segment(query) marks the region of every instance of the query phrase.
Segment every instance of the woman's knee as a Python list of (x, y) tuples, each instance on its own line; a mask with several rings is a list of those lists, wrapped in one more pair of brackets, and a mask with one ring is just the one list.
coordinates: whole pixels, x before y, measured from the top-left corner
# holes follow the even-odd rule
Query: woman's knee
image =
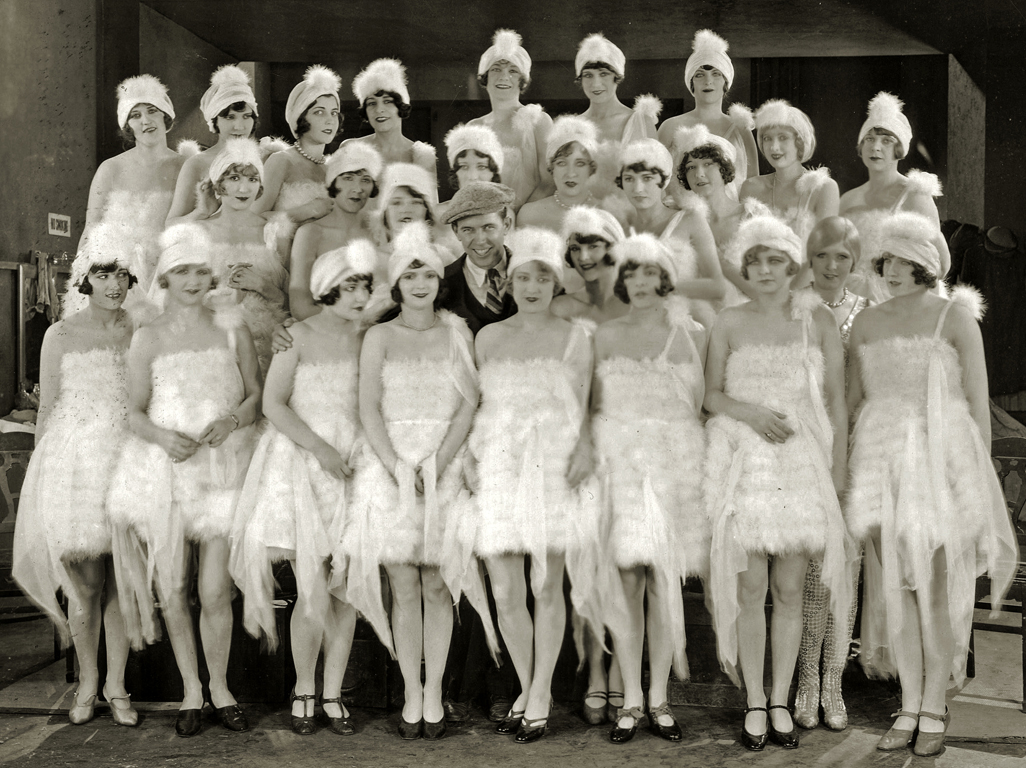
[(453, 601), (452, 596), (448, 588), (438, 572), (432, 573), (422, 573), (421, 582), (421, 586), (423, 597), (425, 602), (433, 606), (446, 605), (451, 606)]
[(225, 609), (230, 606), (232, 597), (232, 583), (228, 574), (219, 574), (203, 573), (198, 580), (198, 593), (201, 607), (207, 610), (216, 609)]
[(387, 568), (393, 601), (403, 607), (410, 606), (414, 604), (419, 605), (421, 601), (421, 581), (418, 570), (413, 567)]
[(738, 597), (740, 604), (744, 607), (760, 606), (764, 604), (769, 584), (765, 573), (758, 573), (746, 572), (740, 575), (738, 585)]
[(625, 597), (628, 602), (636, 602), (642, 599), (647, 586), (646, 572), (644, 568), (620, 569), (620, 575)]

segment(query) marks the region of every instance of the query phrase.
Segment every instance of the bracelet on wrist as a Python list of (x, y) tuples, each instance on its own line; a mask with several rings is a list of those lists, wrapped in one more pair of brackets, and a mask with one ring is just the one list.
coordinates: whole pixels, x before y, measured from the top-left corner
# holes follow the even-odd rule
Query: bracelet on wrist
[(233, 431), (239, 428), (240, 424), (240, 421), (237, 416), (233, 413), (229, 413), (228, 416), (234, 423)]

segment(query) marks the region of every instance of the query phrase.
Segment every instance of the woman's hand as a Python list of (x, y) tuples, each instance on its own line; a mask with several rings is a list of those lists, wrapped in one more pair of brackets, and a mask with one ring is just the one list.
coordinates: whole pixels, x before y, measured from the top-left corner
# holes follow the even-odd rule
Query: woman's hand
[(594, 469), (592, 446), (590, 440), (583, 439), (578, 442), (570, 458), (567, 474), (567, 479), (570, 486), (575, 487), (592, 474)]
[(168, 430), (162, 430), (159, 434), (159, 445), (176, 464), (191, 458), (200, 447), (200, 443), (179, 432)]
[(215, 193), (211, 183), (205, 182), (199, 186), (198, 194), (196, 196), (196, 209), (200, 219), (205, 219), (210, 217), (220, 208), (220, 202)]
[(758, 434), (769, 443), (783, 443), (794, 434), (794, 430), (789, 427), (786, 422), (786, 415), (758, 405), (749, 405), (743, 420)]
[(286, 318), (283, 323), (275, 326), (271, 339), (271, 345), (272, 353), (277, 353), (286, 351), (292, 348), (293, 338), (286, 329), (296, 322), (292, 317)]
[(199, 442), (210, 445), (210, 447), (215, 448), (223, 444), (229, 435), (236, 427), (236, 421), (229, 417), (225, 417), (212, 421), (206, 428), (199, 438)]
[[(423, 465), (418, 465), (415, 469), (415, 489), (418, 494), (423, 495), (426, 483), (425, 474), (426, 471)], [(437, 483), (437, 477), (433, 478)]]
[(228, 283), (231, 288), (238, 290), (248, 291), (261, 294), (266, 290), (266, 281), (252, 269), (252, 264), (246, 263), (238, 263), (231, 266), (228, 278)]
[(351, 476), (353, 471), (348, 463), (332, 446), (325, 444), (323, 448), (313, 453), (323, 470), (337, 480), (343, 480)]

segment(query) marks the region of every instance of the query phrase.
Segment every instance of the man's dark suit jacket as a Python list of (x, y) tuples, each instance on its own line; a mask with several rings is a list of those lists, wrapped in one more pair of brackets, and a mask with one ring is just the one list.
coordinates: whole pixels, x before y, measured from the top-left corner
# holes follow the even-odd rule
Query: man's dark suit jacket
[[(517, 307), (510, 292), (506, 292), (503, 298), (503, 308), (501, 314), (495, 314), (480, 303), (467, 284), (464, 265), (468, 255), (464, 254), (446, 268), (444, 278), (447, 294), (443, 302), (445, 308), (465, 319), (472, 333), (476, 336), (483, 326), (506, 319), (516, 313)], [(507, 248), (507, 264), (509, 257), (509, 252)]]

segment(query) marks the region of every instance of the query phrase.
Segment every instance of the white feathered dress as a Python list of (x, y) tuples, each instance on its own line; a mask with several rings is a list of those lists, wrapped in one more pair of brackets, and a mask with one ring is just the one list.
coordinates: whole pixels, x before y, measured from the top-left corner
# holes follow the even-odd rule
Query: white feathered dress
[[(661, 354), (652, 360), (623, 357), (608, 358), (598, 364), (596, 374), (602, 389), (601, 411), (593, 417), (592, 425), (600, 474), (605, 474), (604, 497), (608, 506), (609, 529), (605, 544), (606, 558), (614, 570), (645, 566), (652, 568), (663, 602), (662, 610), (673, 638), (674, 664), (681, 679), (686, 678), (685, 633), (681, 582), (690, 576), (707, 576), (711, 529), (702, 491), (705, 451), (705, 431), (699, 419), (705, 390), (701, 357), (692, 336), (702, 328), (690, 318), (685, 301), (673, 298), (666, 300), (671, 329)], [(616, 616), (623, 616), (626, 604), (618, 571), (603, 592), (604, 618), (612, 626)], [(689, 354), (687, 361), (670, 363), (669, 352), (682, 337)]]
[[(120, 581), (133, 578), (143, 566), (137, 541), (146, 545), (145, 570), (151, 580), (154, 576), (165, 594), (182, 587), (185, 542), (230, 537), (234, 510), (252, 453), (252, 425), (234, 430), (220, 446), (201, 445), (194, 455), (182, 462), (174, 462), (161, 446), (130, 434), (118, 458), (108, 498), (108, 509), (115, 532), (114, 561)], [(228, 346), (198, 350), (185, 350), (157, 356), (151, 363), (151, 393), (147, 413), (153, 424), (197, 439), (212, 421), (228, 416), (245, 398), (245, 388), (234, 350), (234, 331), (228, 331)], [(147, 595), (137, 595), (139, 616), (146, 637)], [(126, 610), (126, 624), (131, 636), (135, 618)]]
[[(298, 589), (308, 610), (307, 618), (323, 622), (330, 607), (327, 593), (312, 589), (327, 559), (331, 570), (329, 588), (340, 599), (344, 599), (345, 560), (341, 547), (352, 481), (339, 481), (324, 471), (315, 456), (268, 423), (255, 449), (236, 509), (232, 536), (231, 575), (245, 596), (244, 619), (246, 630), (256, 638), (263, 632), (273, 649), (277, 643), (273, 602), (275, 592), (271, 564), (286, 559), (293, 559)], [(356, 359), (324, 363), (300, 363), (296, 366), (289, 406), (296, 415), (345, 459), (350, 459), (359, 445), (360, 429), (358, 406), (358, 365)]]
[[(366, 618), (390, 652), (394, 653), (389, 619), (385, 613), (380, 584), (380, 566), (394, 564), (436, 566), (455, 599), (465, 590), (473, 602), (483, 596), (483, 585), (477, 583), (477, 564), (472, 564), (467, 539), (469, 493), (463, 482), (464, 447), (458, 451), (436, 482), (436, 455), (465, 397), (473, 397), (476, 372), (463, 333), (466, 321), (445, 310), (437, 312), (450, 334), (450, 355), (444, 359), (386, 359), (382, 366), (381, 411), (390, 442), (398, 457), (398, 483), (368, 443), (358, 457), (352, 488), (352, 502), (343, 538), (343, 549), (349, 560), (345, 598)], [(418, 495), (415, 488), (415, 469), (424, 467), (425, 492)]]
[(478, 486), (473, 498), (476, 521), (475, 554), (482, 559), (502, 555), (531, 555), (531, 584), (536, 595), (545, 583), (548, 553), (562, 553), (572, 586), (571, 600), (579, 615), (599, 627), (594, 588), (601, 548), (597, 486), (592, 481), (571, 489), (567, 477), (570, 458), (577, 444), (585, 415), (576, 391), (577, 375), (569, 361), (584, 345), (590, 347), (593, 321), (574, 319), (562, 358), (500, 359), (485, 361), (480, 370), (481, 404), (468, 443), (478, 463)]
[[(916, 590), (920, 612), (929, 611), (931, 578), (937, 565), (944, 568), (950, 629), (956, 644), (952, 674), (957, 685), (964, 680), (977, 577), (989, 572), (995, 601), (1000, 601), (1015, 574), (1019, 551), (1002, 492), (991, 462), (990, 454), (971, 415), (962, 383), (963, 374), (957, 350), (940, 334), (952, 302), (943, 307), (933, 337), (891, 337), (862, 346), (857, 354), (865, 396), (852, 436), (847, 520), (853, 536), (866, 543), (862, 632), (862, 663), (872, 674), (894, 676), (892, 648), (901, 641), (903, 589)], [(926, 620), (922, 631), (931, 631)]]
[(100, 557), (111, 552), (111, 533), (105, 501), (117, 457), (128, 435), (128, 389), (125, 350), (107, 347), (65, 353), (60, 360), (60, 389), (45, 425), (46, 431), (34, 449), (22, 487), (15, 526), (12, 574), (24, 593), (45, 611), (59, 629), (65, 642), (70, 640), (67, 620), (54, 595), (58, 589), (75, 598), (74, 586), (67, 571), (67, 564)]
[(735, 400), (760, 405), (784, 414), (795, 433), (783, 443), (770, 443), (747, 424), (720, 413), (707, 422), (708, 444), (705, 491), (713, 526), (709, 583), (721, 665), (736, 683), (738, 576), (747, 569), (748, 554), (823, 556), (822, 581), (831, 590), (831, 610), (842, 621), (850, 604), (847, 533), (831, 475), (833, 432), (825, 406), (823, 390), (824, 362), (822, 351), (808, 343), (813, 311), (822, 301), (812, 290), (792, 294), (792, 316), (802, 324), (802, 340), (784, 345), (750, 344), (731, 351), (726, 364), (724, 393)]

